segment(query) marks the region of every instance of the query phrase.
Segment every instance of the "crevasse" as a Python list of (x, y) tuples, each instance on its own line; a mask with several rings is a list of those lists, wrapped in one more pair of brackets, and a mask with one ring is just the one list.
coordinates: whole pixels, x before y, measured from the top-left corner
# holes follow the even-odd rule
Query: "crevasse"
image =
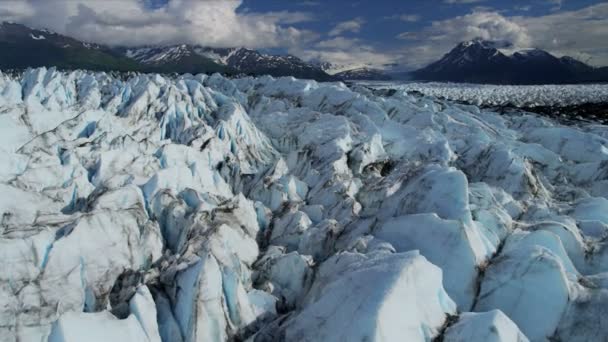
[[(602, 313), (608, 302), (608, 215), (608, 129), (592, 122), (567, 126), (548, 118), (521, 112), (504, 114), (409, 92), (413, 86), (395, 88), (394, 92), (358, 85), (269, 77), (230, 79), (217, 75), (123, 75), (39, 68), (14, 75), (0, 74), (0, 214), (0, 251), (0, 341), (44, 340), (61, 341), (220, 341), (225, 340), (284, 341), (426, 341), (437, 338), (447, 341), (583, 341), (608, 336), (608, 324)], [(482, 88), (463, 91), (464, 96), (490, 96)]]

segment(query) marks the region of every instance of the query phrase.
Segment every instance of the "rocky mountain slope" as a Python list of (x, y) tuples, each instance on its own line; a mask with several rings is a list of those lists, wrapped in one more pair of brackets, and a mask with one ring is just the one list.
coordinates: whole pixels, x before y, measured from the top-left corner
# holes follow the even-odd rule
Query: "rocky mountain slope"
[(349, 70), (341, 72), (334, 74), (334, 76), (340, 79), (345, 80), (391, 80), (391, 76), (390, 76), (381, 70), (377, 69), (369, 68), (359, 68), (357, 69)]
[(412, 73), (413, 77), (420, 80), (500, 84), (554, 84), (592, 82), (608, 82), (608, 75), (604, 68), (595, 68), (568, 56), (558, 58), (542, 50), (536, 49), (523, 50), (507, 56), (499, 50), (501, 46), (494, 42), (479, 40), (474, 40), (461, 43), (439, 60), (427, 66)]
[(24, 69), (28, 67), (55, 66), (64, 69), (84, 69), (110, 71), (135, 71), (161, 73), (212, 73), (217, 72), (230, 75), (242, 74), (257, 75), (287, 76), (324, 81), (337, 80), (317, 66), (290, 55), (280, 56), (263, 54), (257, 51), (243, 48), (212, 48), (186, 44), (163, 46), (152, 46), (135, 48), (113, 47), (85, 43), (69, 37), (43, 30), (37, 30), (15, 23), (0, 23), (0, 47), (2, 51), (0, 58), (0, 69)]
[(201, 55), (196, 47), (189, 45), (183, 44), (179, 45), (158, 47), (126, 48), (115, 48), (114, 50), (127, 58), (134, 60), (142, 66), (142, 68), (154, 70), (158, 72), (173, 73), (196, 73), (203, 72), (210, 73), (217, 72), (233, 74), (237, 73), (238, 71), (203, 55)]
[(292, 55), (286, 55), (282, 56), (263, 54), (258, 51), (244, 48), (222, 49), (211, 49), (207, 48), (202, 51), (206, 51), (207, 55), (210, 53), (219, 57), (216, 61), (222, 62), (229, 67), (243, 73), (251, 75), (291, 76), (299, 78), (312, 79), (319, 81), (329, 81), (336, 80), (336, 78), (328, 74), (316, 65), (306, 62), (299, 58)]
[(176, 45), (174, 46), (137, 48), (125, 49), (126, 56), (132, 58), (145, 65), (152, 66), (163, 66), (168, 70), (177, 70), (185, 66), (197, 63), (214, 64), (217, 68), (236, 73), (255, 75), (290, 76), (308, 79), (314, 79), (320, 81), (336, 80), (316, 66), (290, 55), (282, 56), (263, 54), (254, 50), (243, 48), (212, 48), (189, 45)]
[(257, 341), (493, 341), (589, 341), (608, 336), (605, 308), (608, 303), (608, 129), (600, 125), (565, 126), (534, 114), (518, 113), (507, 116), (396, 89), (391, 92), (290, 78), (252, 77), (229, 80), (217, 74), (169, 78), (149, 73), (127, 77), (79, 71), (67, 73), (41, 67), (15, 76), (0, 74), (0, 189), (0, 234), (0, 336), (3, 341), (223, 341), (231, 339)]
[(79, 68), (93, 70), (140, 71), (144, 69), (138, 63), (107, 47), (95, 44), (84, 43), (75, 39), (44, 30), (35, 30), (19, 24), (0, 22), (0, 66), (1, 70), (12, 69), (24, 69), (29, 67), (52, 66), (68, 69), (75, 69)]

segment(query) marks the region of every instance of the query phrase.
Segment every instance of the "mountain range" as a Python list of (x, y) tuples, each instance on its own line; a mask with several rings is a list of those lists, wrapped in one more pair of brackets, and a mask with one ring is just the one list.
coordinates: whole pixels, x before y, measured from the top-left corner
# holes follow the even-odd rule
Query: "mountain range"
[(178, 45), (159, 47), (125, 48), (121, 50), (125, 56), (134, 60), (148, 68), (159, 68), (167, 72), (195, 72), (202, 69), (221, 72), (254, 75), (291, 76), (322, 81), (329, 81), (335, 79), (317, 66), (306, 62), (292, 55), (273, 55), (263, 54), (255, 50), (244, 48), (214, 48), (183, 44)]
[(132, 71), (170, 73), (209, 73), (218, 72), (229, 75), (245, 74), (250, 75), (295, 76), (293, 77), (323, 81), (337, 80), (337, 78), (328, 74), (315, 64), (308, 63), (294, 56), (288, 55), (283, 56), (263, 54), (257, 51), (244, 48), (214, 48), (183, 44), (179, 45), (142, 47), (136, 48), (112, 47), (84, 42), (46, 30), (36, 30), (18, 23), (0, 23), (0, 49), (2, 53), (0, 60), (0, 69), (21, 69), (30, 67), (51, 66), (68, 69)]
[(545, 51), (538, 49), (531, 49), (519, 51), (509, 55), (502, 52), (500, 48), (505, 46), (494, 42), (477, 39), (472, 41), (462, 42), (439, 60), (421, 69), (412, 72), (412, 77), (417, 80), (504, 84), (550, 84), (600, 82), (608, 81), (608, 67), (596, 68), (568, 56), (559, 58)]
[(105, 71), (131, 71), (165, 73), (222, 73), (228, 75), (254, 75), (289, 76), (320, 81), (351, 80), (376, 80), (407, 79), (429, 81), (440, 81), (505, 84), (534, 84), (600, 82), (608, 81), (608, 67), (596, 68), (568, 56), (558, 58), (543, 50), (532, 49), (506, 54), (501, 51), (502, 44), (478, 39), (461, 43), (437, 61), (421, 69), (408, 73), (394, 73), (364, 65), (336, 65), (328, 63), (308, 62), (291, 55), (271, 55), (243, 47), (227, 48), (216, 48), (185, 44), (178, 45), (133, 47), (113, 47), (85, 42), (46, 30), (38, 30), (20, 24), (4, 22), (0, 24), (0, 69), (22, 69), (30, 67), (53, 66), (63, 69), (83, 69)]

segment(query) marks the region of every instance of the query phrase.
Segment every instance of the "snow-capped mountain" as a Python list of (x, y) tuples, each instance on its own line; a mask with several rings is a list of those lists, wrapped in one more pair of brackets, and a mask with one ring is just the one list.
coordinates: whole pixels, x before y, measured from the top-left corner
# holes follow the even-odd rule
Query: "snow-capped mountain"
[(288, 55), (283, 56), (263, 54), (255, 50), (243, 48), (214, 48), (182, 44), (184, 45), (179, 45), (160, 47), (129, 48), (124, 50), (125, 55), (136, 60), (142, 64), (156, 66), (163, 65), (175, 68), (180, 65), (189, 64), (197, 61), (201, 63), (214, 63), (236, 73), (255, 75), (290, 76), (301, 78), (323, 81), (334, 79), (315, 65), (306, 62), (294, 56)]
[(500, 49), (507, 47), (502, 44), (480, 40), (474, 40), (460, 43), (453, 49), (439, 60), (427, 66), (412, 73), (416, 79), (425, 80), (480, 83), (513, 84), (575, 83), (608, 80), (605, 74), (601, 69), (592, 67), (574, 59), (566, 56), (558, 58), (545, 51), (537, 49), (531, 49), (516, 52), (510, 55), (503, 53)]
[(136, 61), (145, 67), (161, 72), (194, 73), (198, 73), (202, 72), (209, 73), (217, 72), (228, 73), (236, 73), (236, 71), (231, 69), (224, 64), (218, 62), (200, 53), (197, 47), (186, 44), (163, 46), (152, 46), (136, 48), (115, 48), (126, 57)]
[(499, 51), (492, 42), (477, 40), (460, 43), (440, 60), (431, 64), (423, 70), (430, 73), (445, 73), (454, 72), (454, 70), (477, 68), (481, 70), (485, 68), (496, 68), (509, 62), (509, 58)]
[[(593, 341), (608, 335), (604, 312), (608, 303), (608, 132), (606, 126), (581, 122), (571, 126), (527, 112), (506, 115), (415, 93), (398, 86), (381, 89), (287, 78), (249, 77), (229, 79), (219, 75), (110, 74), (84, 71), (64, 72), (40, 67), (20, 74), (0, 74), (0, 303), (0, 336), (3, 341), (309, 341), (489, 341)], [(608, 84), (561, 90), (578, 92), (576, 98), (605, 99)], [(469, 96), (504, 96), (491, 87), (469, 92)], [(550, 89), (537, 95), (538, 102), (550, 101), (560, 92)]]
[(280, 56), (263, 54), (257, 51), (243, 48), (214, 48), (183, 44), (164, 46), (150, 46), (135, 48), (118, 48), (82, 42), (72, 38), (42, 30), (32, 29), (23, 25), (3, 22), (0, 26), (0, 47), (2, 51), (0, 58), (0, 67), (7, 69), (20, 69), (29, 67), (52, 66), (69, 69), (84, 68), (82, 69), (156, 72), (169, 73), (208, 73), (219, 72), (229, 74), (239, 74), (286, 76), (327, 81), (335, 79), (315, 65), (306, 62), (294, 56)]
[(222, 62), (231, 68), (243, 73), (256, 75), (269, 74), (275, 76), (292, 76), (302, 78), (321, 80), (335, 80), (316, 65), (306, 62), (299, 58), (291, 55), (273, 55), (263, 54), (258, 51), (244, 48), (222, 49), (218, 49), (206, 48), (207, 53), (213, 53), (220, 57), (217, 61)]
[(334, 74), (334, 76), (340, 79), (345, 80), (391, 80), (392, 78), (382, 70), (370, 68), (357, 68), (359, 69), (354, 69), (341, 72)]
[(335, 75), (335, 74), (351, 70), (359, 69), (364, 68), (369, 68), (370, 66), (363, 63), (354, 63), (346, 64), (334, 63), (323, 61), (317, 61), (313, 63), (316, 65), (327, 73), (331, 75)]
[(179, 45), (163, 47), (152, 47), (134, 48), (126, 49), (125, 53), (127, 57), (134, 59), (145, 64), (163, 64), (168, 63), (177, 62), (196, 53), (188, 45), (182, 44), (184, 45)]
[(340, 64), (328, 62), (317, 61), (313, 63), (330, 75), (342, 80), (388, 80), (393, 79), (393, 75), (399, 74), (395, 70), (400, 65), (396, 64), (388, 64), (377, 66), (373, 66), (370, 64), (362, 63)]

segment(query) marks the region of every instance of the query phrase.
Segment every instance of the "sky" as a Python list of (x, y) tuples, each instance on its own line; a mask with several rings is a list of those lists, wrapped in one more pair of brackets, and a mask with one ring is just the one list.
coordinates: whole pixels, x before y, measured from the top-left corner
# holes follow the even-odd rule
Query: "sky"
[(304, 59), (330, 62), (336, 65), (386, 67), (408, 70), (418, 68), (438, 59), (461, 41), (477, 38), (511, 42), (513, 50), (529, 48), (541, 48), (558, 56), (569, 55), (596, 66), (608, 65), (608, 1), (588, 0), (357, 0), (61, 0), (0, 0), (0, 20), (22, 23), (32, 27), (48, 29), (87, 41), (112, 45), (131, 46), (187, 43), (218, 47), (244, 46), (271, 53), (292, 54)]

